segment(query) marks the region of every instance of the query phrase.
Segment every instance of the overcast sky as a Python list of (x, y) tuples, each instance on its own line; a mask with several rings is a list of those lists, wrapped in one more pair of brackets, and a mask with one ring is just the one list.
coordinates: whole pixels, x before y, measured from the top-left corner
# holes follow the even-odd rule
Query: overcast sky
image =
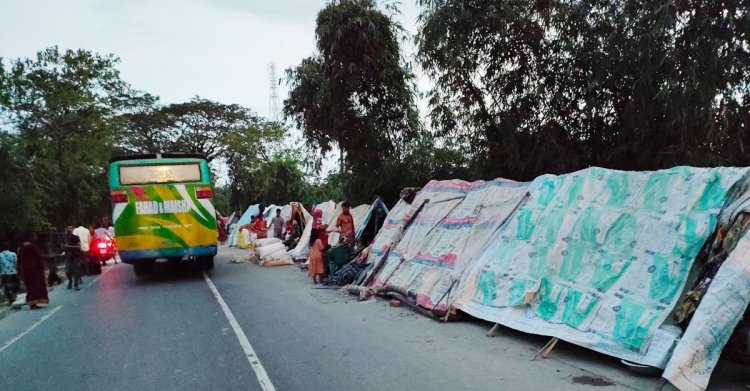
[[(0, 58), (30, 57), (45, 47), (57, 45), (61, 48), (83, 48), (102, 53), (113, 53), (121, 59), (120, 69), (122, 78), (136, 88), (159, 96), (164, 103), (183, 102), (196, 95), (225, 103), (237, 103), (249, 107), (264, 117), (269, 114), (269, 77), (267, 64), (272, 61), (276, 64), (277, 77), (283, 77), (285, 69), (298, 63), (301, 59), (314, 53), (314, 30), (317, 13), (327, 2), (322, 0), (37, 0), (0, 0)], [(412, 0), (406, 0), (402, 5), (401, 23), (413, 32), (418, 9)], [(283, 102), (288, 90), (283, 84), (279, 89), (279, 101)]]

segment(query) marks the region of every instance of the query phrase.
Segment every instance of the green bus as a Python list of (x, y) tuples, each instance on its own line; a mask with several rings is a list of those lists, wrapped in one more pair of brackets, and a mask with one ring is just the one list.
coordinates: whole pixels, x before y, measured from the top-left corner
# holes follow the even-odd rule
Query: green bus
[(121, 156), (110, 159), (109, 182), (113, 209), (112, 216), (119, 255), (124, 263), (132, 264), (137, 275), (148, 273), (157, 259), (180, 260), (195, 259), (203, 270), (213, 269), (218, 239), (216, 213), (212, 201), (213, 192), (208, 163), (203, 156), (192, 154), (164, 153)]

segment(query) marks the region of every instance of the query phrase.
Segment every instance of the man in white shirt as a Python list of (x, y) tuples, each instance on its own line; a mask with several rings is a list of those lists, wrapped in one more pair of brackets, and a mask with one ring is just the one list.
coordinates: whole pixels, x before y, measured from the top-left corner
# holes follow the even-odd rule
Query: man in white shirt
[(91, 235), (89, 229), (83, 226), (84, 225), (80, 225), (74, 229), (72, 233), (77, 236), (78, 236), (80, 240), (81, 250), (84, 254), (88, 254), (91, 240)]
[(83, 268), (84, 272), (88, 271), (89, 263), (89, 251), (91, 239), (91, 234), (88, 228), (84, 227), (81, 223), (79, 226), (72, 231), (73, 235), (77, 235), (80, 240), (80, 248), (82, 253), (83, 261)]

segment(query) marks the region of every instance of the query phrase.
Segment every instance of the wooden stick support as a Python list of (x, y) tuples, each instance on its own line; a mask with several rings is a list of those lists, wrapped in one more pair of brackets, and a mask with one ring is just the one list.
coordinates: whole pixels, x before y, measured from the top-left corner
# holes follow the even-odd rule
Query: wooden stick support
[(487, 337), (494, 337), (497, 335), (497, 331), (499, 330), (500, 325), (499, 323), (495, 323), (494, 325), (486, 334)]
[(540, 357), (544, 358), (546, 359), (549, 354), (553, 349), (556, 345), (559, 340), (557, 337), (554, 337), (538, 351), (537, 352), (532, 360), (532, 361), (536, 360)]

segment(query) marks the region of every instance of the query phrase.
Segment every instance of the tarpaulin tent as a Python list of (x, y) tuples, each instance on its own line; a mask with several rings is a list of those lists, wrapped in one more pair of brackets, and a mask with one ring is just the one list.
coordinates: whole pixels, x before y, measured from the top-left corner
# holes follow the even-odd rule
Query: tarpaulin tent
[(264, 214), (264, 219), (266, 223), (269, 228), (267, 237), (270, 238), (274, 237), (273, 230), (269, 227), (271, 227), (271, 221), (276, 215), (276, 210), (281, 208), (281, 216), (285, 222), (291, 218), (292, 214), (292, 203), (285, 205), (272, 205), (265, 209)]
[[(380, 208), (384, 208), (387, 214), (388, 209), (379, 198), (371, 205), (364, 204), (350, 209), (350, 213), (353, 219), (355, 228), (355, 237), (359, 238), (372, 217), (373, 214)], [(305, 259), (309, 254), (310, 239), (312, 231), (312, 223), (305, 227), (301, 238), (297, 246), (288, 252), (294, 259)], [(329, 210), (326, 218), (326, 212), (324, 211), (323, 224), (328, 225), (329, 229), (334, 229), (336, 221), (342, 212), (341, 203), (335, 205), (334, 210)], [(338, 244), (340, 235), (336, 232), (330, 232), (328, 240), (329, 244), (334, 245)], [(317, 204), (329, 208), (331, 204), (327, 203)]]
[[(371, 204), (360, 220), (360, 224), (357, 226), (355, 236), (360, 239), (365, 234), (365, 230), (370, 226), (370, 222), (374, 219), (384, 218), (389, 212), (388, 208), (380, 197), (377, 197), (375, 201)], [(377, 222), (374, 226), (374, 237), (382, 224)]]
[(547, 175), (537, 178), (529, 188), (530, 195), (504, 227), (497, 232), (463, 278), (461, 291), (455, 303), (456, 307), (474, 316), (530, 333), (552, 336), (636, 363), (663, 368), (680, 333), (680, 329), (665, 322), (681, 295), (696, 256), (715, 227), (717, 218), (731, 188), (739, 181), (747, 180), (747, 169), (677, 167), (673, 169), (649, 172), (626, 172), (595, 168), (559, 176)]
[[(652, 172), (630, 172), (593, 168), (561, 176), (544, 175), (517, 189), (524, 190), (516, 207), (509, 200), (491, 208), (465, 188), (473, 185), (457, 182), (453, 187), (431, 182), (410, 204), (400, 201), (391, 211), (375, 241), (367, 262), (375, 264), (364, 283), (374, 286), (394, 286), (416, 294), (417, 305), (431, 309), (458, 279), (458, 287), (446, 301), (471, 315), (529, 333), (551, 336), (635, 363), (667, 369), (663, 376), (682, 389), (702, 391), (729, 335), (750, 303), (750, 237), (747, 233), (750, 219), (749, 172), (748, 168), (704, 168), (680, 167)], [(672, 315), (678, 302), (685, 299), (690, 275), (703, 266), (694, 261), (716, 229), (717, 221), (732, 220), (739, 212), (748, 215), (743, 228), (734, 233), (733, 246), (720, 258), (725, 260), (683, 336)], [(483, 222), (459, 219), (462, 214), (483, 215), (485, 208), (498, 210), (496, 216)], [(733, 232), (717, 234), (716, 242), (727, 241)], [(462, 233), (472, 224), (481, 234)], [(510, 200), (519, 198), (505, 189)], [(464, 239), (455, 242), (449, 232)]]
[[(372, 252), (368, 260), (380, 265), (372, 270), (377, 270), (371, 282), (375, 286), (387, 285), (416, 295), (417, 304), (426, 308), (441, 310), (447, 310), (448, 292), (458, 283), (468, 262), (476, 255), (489, 238), (521, 202), (526, 194), (526, 184), (500, 179), (488, 182), (480, 181), (471, 183), (457, 180), (429, 182), (415, 198), (411, 206), (411, 212), (401, 215), (411, 221), (396, 245), (383, 260), (377, 258), (383, 256), (383, 251)], [(407, 222), (401, 221), (401, 225), (406, 226)]]
[(252, 216), (259, 214), (260, 208), (260, 204), (255, 204), (250, 206), (249, 206), (239, 219), (231, 231), (228, 238), (227, 243), (232, 247), (238, 247), (238, 236), (239, 228), (244, 225), (249, 224)]
[[(744, 187), (733, 204), (723, 210), (719, 220), (717, 232), (706, 259), (701, 259), (704, 265), (699, 278), (694, 287), (687, 295), (691, 298), (698, 298), (699, 303), (665, 370), (663, 377), (682, 390), (691, 391), (701, 391), (707, 388), (711, 375), (732, 333), (746, 312), (750, 299), (750, 191)], [(677, 312), (677, 317), (685, 317), (695, 306), (688, 304), (690, 300), (685, 300)], [(746, 341), (747, 335), (739, 335), (743, 346)]]

